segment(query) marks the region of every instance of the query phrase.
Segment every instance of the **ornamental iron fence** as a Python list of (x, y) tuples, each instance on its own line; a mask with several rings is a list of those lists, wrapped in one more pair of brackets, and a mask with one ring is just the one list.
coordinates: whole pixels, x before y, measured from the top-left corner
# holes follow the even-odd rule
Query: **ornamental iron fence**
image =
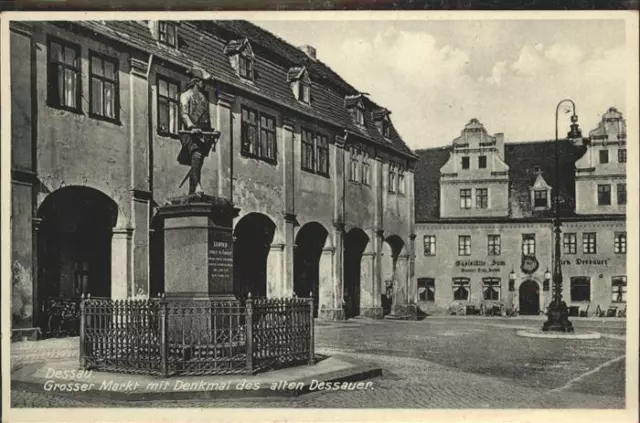
[(176, 375), (250, 374), (271, 369), (314, 362), (314, 341), (313, 300), (309, 298), (254, 299), (249, 296), (246, 300), (222, 300), (210, 298), (155, 298), (139, 300), (128, 299), (124, 300), (83, 298), (80, 303), (80, 366), (86, 369), (167, 376)]

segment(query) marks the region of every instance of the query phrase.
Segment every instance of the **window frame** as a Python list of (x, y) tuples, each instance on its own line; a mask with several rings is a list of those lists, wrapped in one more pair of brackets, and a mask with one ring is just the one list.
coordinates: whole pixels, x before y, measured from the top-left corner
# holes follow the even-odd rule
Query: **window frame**
[[(468, 301), (471, 296), (471, 289), (470, 278), (464, 277), (452, 277), (453, 300), (456, 301)], [(456, 291), (464, 292), (460, 290), (464, 290), (466, 293), (465, 298), (456, 298)]]
[(476, 208), (479, 209), (487, 209), (488, 207), (488, 188), (477, 188), (475, 189), (476, 193)]
[(358, 148), (352, 147), (350, 150), (350, 182), (360, 182), (360, 169), (361, 165), (360, 158), (360, 152)]
[[(501, 301), (502, 297), (502, 292), (501, 279), (497, 277), (482, 277), (482, 293), (484, 301)], [(497, 294), (497, 298), (487, 298), (487, 287), (493, 294), (493, 289)]]
[(618, 163), (626, 163), (627, 161), (627, 149), (625, 148), (621, 148), (619, 149), (618, 150)]
[(536, 240), (535, 233), (527, 233), (522, 235), (522, 256), (535, 256), (536, 252)]
[(616, 200), (618, 205), (626, 205), (627, 203), (627, 194), (626, 183), (620, 183), (616, 184)]
[[(470, 188), (461, 188), (459, 192), (460, 200), (460, 209), (464, 210), (468, 210), (472, 208), (472, 189)], [(468, 191), (468, 196), (463, 194), (467, 194)]]
[[(47, 36), (47, 105), (51, 107), (76, 113), (82, 114), (82, 68), (81, 45), (53, 36)], [(64, 75), (64, 70), (71, 70), (75, 75), (75, 107), (64, 104), (64, 100), (59, 98), (59, 92), (60, 88), (58, 83), (59, 73), (62, 66)], [(63, 51), (68, 48), (75, 52), (74, 66), (63, 62), (53, 61), (52, 52), (52, 44), (56, 43)], [(63, 78), (63, 86), (64, 84), (64, 77)]]
[(501, 256), (501, 236), (498, 234), (487, 234), (487, 256)]
[(583, 235), (583, 254), (597, 254), (597, 236), (595, 232), (584, 232)]
[(563, 254), (569, 255), (573, 255), (577, 254), (577, 233), (574, 232), (568, 233), (563, 233)]
[[(548, 207), (549, 204), (548, 195), (549, 194), (547, 189), (535, 189), (534, 192), (534, 208), (544, 208)], [(542, 205), (538, 204), (539, 199), (540, 201), (544, 200), (544, 204)], [(543, 196), (538, 194), (544, 194)]]
[[(623, 275), (617, 276), (611, 276), (611, 302), (615, 304), (622, 304), (627, 302), (627, 276)], [(614, 290), (615, 287), (618, 287), (618, 289)], [(616, 296), (614, 299), (614, 294)]]
[(370, 186), (371, 184), (371, 167), (369, 162), (370, 158), (369, 154), (366, 152), (363, 152), (362, 155), (361, 182), (363, 185)]
[(461, 159), (461, 168), (465, 170), (470, 169), (470, 157), (468, 156), (462, 156)]
[(478, 157), (478, 168), (481, 169), (486, 169), (487, 167), (487, 157), (486, 155), (482, 155)]
[(255, 66), (254, 59), (248, 54), (242, 52), (238, 53), (238, 74), (243, 80), (253, 81), (255, 77)]
[[(328, 178), (330, 177), (330, 168), (329, 145), (328, 137), (322, 133), (302, 127), (300, 135), (301, 139), (301, 169), (306, 172), (316, 174)], [(326, 162), (326, 171), (319, 169), (321, 161), (321, 155)], [(311, 162), (309, 167), (306, 162), (305, 156), (307, 151), (310, 151), (310, 158)], [(324, 141), (321, 143), (318, 141)]]
[[(436, 289), (435, 284), (435, 278), (427, 277), (417, 278), (418, 301), (425, 302), (435, 302), (435, 293)], [(422, 292), (420, 292), (421, 284), (423, 282), (425, 290)]]
[(609, 162), (609, 153), (608, 149), (602, 149), (600, 150), (599, 151), (599, 164), (608, 164)]
[[(159, 43), (173, 48), (177, 48), (178, 44), (178, 29), (176, 24), (172, 22), (168, 21), (159, 21), (158, 26), (158, 39)], [(173, 43), (169, 41), (169, 28), (171, 28), (173, 33)], [(163, 41), (163, 35), (164, 34), (165, 38)], [(163, 32), (163, 25), (165, 29)]]
[[(576, 276), (570, 278), (570, 302), (581, 302), (585, 303), (587, 302), (591, 302), (591, 278), (587, 276)], [(579, 299), (575, 298), (577, 293), (576, 291), (580, 286), (583, 290), (585, 286), (588, 288), (588, 294), (587, 299)], [(586, 282), (586, 283), (576, 286), (578, 282)]]
[(391, 162), (389, 162), (388, 171), (388, 192), (391, 193), (396, 193), (397, 191), (397, 165)]
[(614, 232), (614, 254), (626, 254), (627, 252), (627, 239), (626, 232)]
[[(436, 235), (434, 235), (428, 234), (423, 236), (423, 252), (424, 256), (436, 256), (437, 252), (437, 240)], [(426, 247), (429, 246), (429, 248)]]
[[(90, 49), (89, 54), (89, 116), (94, 118), (108, 121), (116, 123), (120, 123), (120, 92), (119, 69), (119, 59), (100, 53)], [(105, 82), (113, 84), (113, 99), (114, 117), (107, 116), (103, 114), (96, 113), (93, 109), (93, 95), (94, 97), (93, 80), (94, 77), (102, 82), (102, 106), (104, 112), (105, 106), (105, 95), (104, 97)], [(107, 78), (106, 76), (94, 75), (93, 69), (94, 71), (93, 61), (94, 57), (102, 62), (103, 74), (104, 72), (104, 62), (110, 62), (114, 68), (114, 79), (112, 80)]]
[[(175, 138), (179, 137), (179, 132), (181, 128), (180, 103), (180, 82), (171, 78), (165, 76), (161, 74), (156, 74), (156, 117), (157, 121), (156, 124), (157, 128), (156, 128), (158, 135)], [(160, 118), (161, 114), (161, 109), (160, 105), (161, 98), (166, 100), (168, 108), (171, 104), (175, 104), (176, 110), (176, 132), (174, 133), (169, 130), (166, 131), (161, 128), (161, 122)], [(172, 99), (171, 97), (160, 94), (160, 82), (161, 80), (167, 83), (167, 95), (170, 91), (170, 85), (176, 85), (176, 98)], [(168, 110), (168, 117), (170, 121), (170, 107)]]
[[(278, 151), (277, 144), (277, 120), (276, 116), (258, 110), (243, 104), (241, 107), (241, 156), (255, 159), (272, 164), (277, 164)], [(255, 138), (252, 142), (249, 138), (249, 128), (253, 128), (255, 134)], [(253, 113), (255, 117), (255, 122), (251, 122), (250, 117)], [(273, 127), (269, 128), (269, 122), (271, 122)], [(272, 157), (267, 153), (272, 151)], [(245, 119), (245, 112), (247, 117)]]
[(402, 196), (406, 195), (406, 188), (405, 179), (404, 168), (400, 165), (397, 169), (397, 193)]
[(302, 80), (298, 80), (298, 100), (305, 104), (310, 104), (311, 98), (311, 88), (310, 84)]
[[(599, 206), (611, 206), (611, 184), (597, 184), (597, 202)], [(604, 202), (605, 199), (608, 202)]]
[(458, 235), (458, 256), (470, 256), (471, 254), (471, 235)]

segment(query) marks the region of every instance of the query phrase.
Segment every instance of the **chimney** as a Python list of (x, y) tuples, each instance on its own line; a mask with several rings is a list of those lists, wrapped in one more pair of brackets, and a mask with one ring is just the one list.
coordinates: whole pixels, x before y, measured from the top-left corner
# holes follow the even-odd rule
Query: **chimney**
[(316, 60), (316, 49), (313, 47), (309, 45), (305, 45), (298, 47), (301, 50), (308, 56), (312, 59), (315, 60)]
[(504, 159), (505, 155), (504, 154), (504, 133), (495, 133), (494, 135), (496, 142), (496, 147), (498, 151), (500, 156)]

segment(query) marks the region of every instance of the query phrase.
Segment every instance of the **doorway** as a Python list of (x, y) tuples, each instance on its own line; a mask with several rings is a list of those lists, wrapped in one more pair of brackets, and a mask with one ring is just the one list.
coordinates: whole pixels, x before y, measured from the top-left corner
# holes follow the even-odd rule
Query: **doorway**
[(538, 315), (540, 310), (539, 294), (540, 290), (538, 284), (532, 280), (527, 280), (520, 285), (519, 292), (519, 315)]

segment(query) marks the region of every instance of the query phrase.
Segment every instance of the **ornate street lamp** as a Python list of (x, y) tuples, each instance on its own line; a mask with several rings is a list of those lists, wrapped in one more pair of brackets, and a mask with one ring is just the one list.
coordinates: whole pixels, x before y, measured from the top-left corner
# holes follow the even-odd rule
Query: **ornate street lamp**
[(547, 312), (547, 321), (543, 323), (542, 331), (573, 332), (574, 330), (572, 323), (568, 320), (569, 312), (568, 307), (562, 299), (562, 285), (563, 279), (561, 265), (561, 245), (560, 236), (562, 232), (559, 204), (560, 200), (559, 183), (560, 185), (559, 175), (558, 130), (558, 114), (561, 105), (566, 102), (570, 103), (573, 111), (571, 119), (570, 131), (567, 136), (571, 139), (581, 138), (581, 132), (578, 126), (575, 103), (569, 99), (564, 99), (558, 103), (556, 110), (555, 133), (555, 160), (556, 158), (555, 197), (554, 207), (555, 213), (555, 218), (553, 222), (555, 237), (555, 250), (553, 268), (553, 296)]

